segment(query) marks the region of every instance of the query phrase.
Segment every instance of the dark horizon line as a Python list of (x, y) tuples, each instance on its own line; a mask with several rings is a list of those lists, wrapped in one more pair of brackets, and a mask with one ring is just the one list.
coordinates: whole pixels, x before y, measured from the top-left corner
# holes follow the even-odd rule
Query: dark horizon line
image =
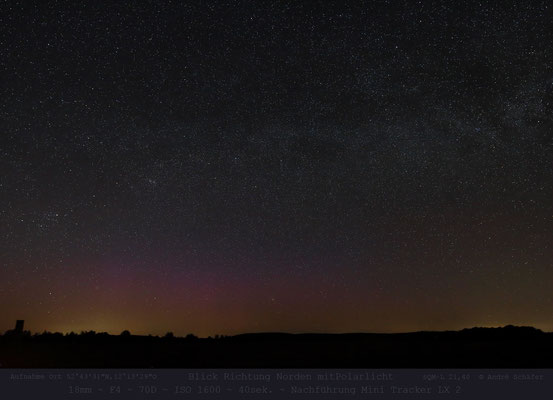
[(553, 333), (553, 331), (544, 331), (533, 326), (507, 324), (503, 326), (476, 326), (454, 330), (425, 330), (398, 332), (368, 332), (364, 331), (358, 332), (295, 332), (275, 331), (247, 332), (232, 334), (218, 334), (200, 337), (191, 332), (182, 336), (178, 336), (169, 331), (162, 335), (144, 334), (134, 334), (128, 330), (124, 330), (118, 334), (111, 334), (105, 331), (86, 330), (65, 332), (54, 332), (46, 330), (42, 332), (33, 332), (29, 330), (19, 331), (12, 329), (3, 332), (0, 335), (28, 332), (29, 335), (53, 334), (60, 334), (66, 336), (73, 334), (80, 335), (93, 333), (97, 335), (120, 336), (151, 337), (163, 338), (169, 335), (174, 338), (179, 338), (194, 337), (199, 339), (220, 338), (228, 338), (244, 336), (281, 335), (301, 336), (302, 335), (333, 335), (337, 336), (344, 335), (402, 335), (428, 333), (457, 333), (475, 330), (499, 330), (512, 329), (533, 331), (537, 333), (541, 333), (548, 334)]

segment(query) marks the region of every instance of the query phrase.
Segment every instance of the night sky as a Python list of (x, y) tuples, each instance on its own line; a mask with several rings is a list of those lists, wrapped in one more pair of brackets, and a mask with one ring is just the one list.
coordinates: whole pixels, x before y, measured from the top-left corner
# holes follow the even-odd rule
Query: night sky
[(553, 331), (553, 35), (550, 2), (377, 1), (358, 5), (269, 1), (194, 2), (158, 0), (154, 1), (96, 1), (2, 2), (0, 13), (0, 333), (22, 318), (31, 332), (96, 330), (118, 334), (125, 328), (136, 334), (193, 333), (199, 336), (267, 331), (306, 332), (386, 332), (458, 329), (475, 326), (529, 325)]

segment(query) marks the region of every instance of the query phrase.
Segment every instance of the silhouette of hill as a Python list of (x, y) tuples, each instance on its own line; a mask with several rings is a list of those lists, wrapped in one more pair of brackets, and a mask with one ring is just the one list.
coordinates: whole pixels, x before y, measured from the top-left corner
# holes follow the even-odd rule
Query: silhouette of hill
[(364, 333), (324, 334), (311, 333), (297, 334), (273, 332), (199, 338), (191, 334), (184, 337), (176, 337), (170, 332), (163, 337), (133, 335), (127, 331), (114, 335), (92, 331), (66, 334), (46, 332), (32, 335), (29, 331), (9, 331), (0, 337), (0, 363), (2, 367), (19, 368), (23, 367), (88, 368), (98, 367), (161, 368), (225, 367), (233, 368), (456, 368), (553, 368), (553, 333), (547, 333), (532, 327), (507, 326), (500, 328), (472, 328), (459, 331), (427, 331), (390, 334)]

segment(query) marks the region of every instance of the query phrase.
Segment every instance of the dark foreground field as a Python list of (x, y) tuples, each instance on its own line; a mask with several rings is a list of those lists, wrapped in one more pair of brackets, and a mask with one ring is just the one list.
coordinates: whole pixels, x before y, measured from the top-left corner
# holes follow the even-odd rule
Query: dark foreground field
[(0, 338), (0, 362), (2, 367), (13, 368), (25, 367), (86, 368), (100, 367), (161, 368), (225, 367), (232, 368), (387, 368), (394, 367), (417, 368), (549, 368), (553, 367), (553, 333), (545, 333), (533, 328), (509, 327), (502, 328), (475, 328), (452, 332), (423, 332), (399, 334), (298, 334), (266, 333), (202, 339), (191, 336), (185, 338), (123, 335), (117, 336), (90, 332), (79, 335), (45, 334), (37, 335), (5, 335)]

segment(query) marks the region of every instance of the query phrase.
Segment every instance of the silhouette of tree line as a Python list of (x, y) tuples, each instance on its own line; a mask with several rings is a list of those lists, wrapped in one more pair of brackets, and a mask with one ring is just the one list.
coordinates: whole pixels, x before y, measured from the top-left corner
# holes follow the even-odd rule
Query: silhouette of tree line
[[(201, 339), (194, 334), (190, 333), (181, 337), (175, 336), (173, 332), (169, 331), (164, 336), (152, 335), (134, 335), (128, 330), (124, 330), (118, 335), (113, 335), (106, 332), (97, 332), (93, 330), (86, 331), (82, 331), (79, 333), (71, 332), (67, 333), (44, 331), (41, 333), (36, 333), (32, 334), (28, 329), (20, 332), (15, 330), (8, 330), (2, 335), (0, 337), (9, 338), (15, 338), (28, 339), (32, 338), (43, 339), (61, 339), (65, 338), (74, 339), (78, 338), (87, 339), (115, 338), (132, 339), (132, 338), (141, 339), (147, 338), (152, 339), (175, 340), (194, 340)], [(217, 334), (214, 337), (210, 336), (204, 339), (213, 340), (218, 340), (228, 338), (231, 336)]]
[(511, 325), (499, 328), (473, 328), (456, 331), (435, 332), (431, 331), (391, 334), (352, 333), (342, 334), (247, 333), (233, 336), (217, 335), (213, 337), (200, 338), (191, 333), (181, 337), (169, 332), (161, 336), (145, 335), (134, 335), (127, 329), (117, 335), (91, 330), (78, 333), (43, 332), (33, 334), (20, 328), (5, 332), (0, 338), (0, 364), (9, 367), (131, 367), (190, 368), (194, 367), (259, 368), (276, 368), (305, 367), (330, 368), (341, 367), (348, 368), (421, 367), (482, 368), (486, 367), (549, 368), (553, 367), (553, 333), (546, 333), (532, 327), (518, 327)]

